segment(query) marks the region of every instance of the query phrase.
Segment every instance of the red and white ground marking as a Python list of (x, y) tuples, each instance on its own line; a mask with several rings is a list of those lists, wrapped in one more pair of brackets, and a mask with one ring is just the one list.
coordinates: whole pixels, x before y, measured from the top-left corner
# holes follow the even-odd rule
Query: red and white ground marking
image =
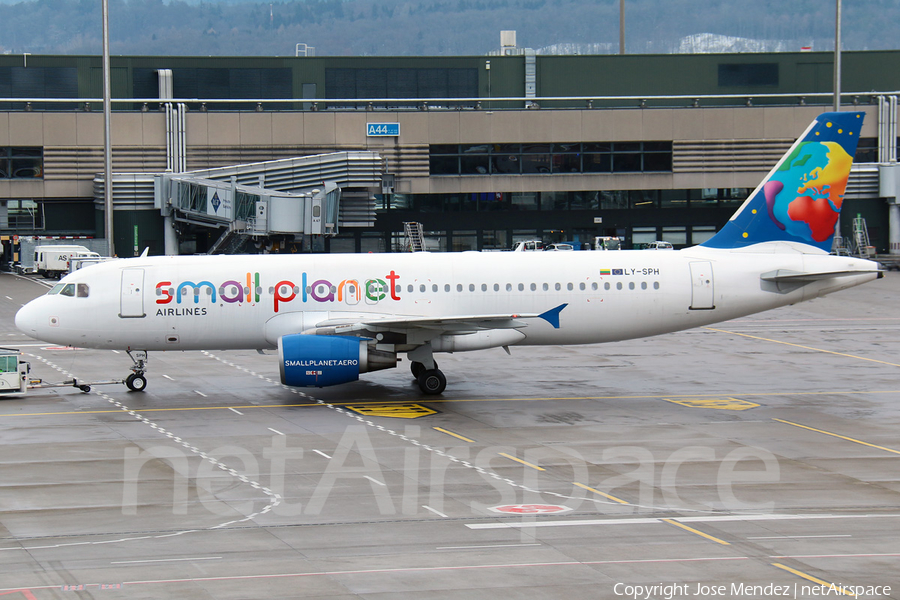
[(544, 504), (515, 504), (513, 505), (502, 505), (488, 508), (494, 512), (508, 514), (559, 514), (573, 510), (568, 507), (560, 505)]

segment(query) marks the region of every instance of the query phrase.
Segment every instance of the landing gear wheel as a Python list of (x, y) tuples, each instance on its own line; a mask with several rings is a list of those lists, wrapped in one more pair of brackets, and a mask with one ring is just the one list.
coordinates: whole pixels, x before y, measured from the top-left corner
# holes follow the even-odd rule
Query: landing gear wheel
[(89, 393), (91, 390), (91, 386), (89, 385), (83, 385), (79, 386), (80, 390), (85, 393)]
[(446, 389), (446, 379), (443, 373), (437, 369), (426, 370), (426, 369), (417, 378), (420, 389), (424, 394), (431, 395), (439, 395)]
[[(419, 376), (426, 370), (426, 368), (423, 363), (415, 361), (410, 362), (410, 369), (413, 376), (415, 378), (418, 380)], [(438, 363), (434, 360), (434, 369), (438, 369)]]
[(140, 392), (144, 391), (147, 385), (147, 380), (143, 375), (135, 374), (133, 373), (126, 378), (125, 383), (128, 388), (132, 391), (136, 391)]

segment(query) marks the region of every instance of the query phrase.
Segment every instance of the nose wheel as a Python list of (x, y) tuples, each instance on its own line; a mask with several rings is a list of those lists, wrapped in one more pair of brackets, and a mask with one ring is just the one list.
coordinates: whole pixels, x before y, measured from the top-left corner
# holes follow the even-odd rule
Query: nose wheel
[(140, 392), (146, 389), (147, 381), (144, 375), (135, 373), (133, 373), (125, 379), (125, 383), (128, 388), (132, 391)]

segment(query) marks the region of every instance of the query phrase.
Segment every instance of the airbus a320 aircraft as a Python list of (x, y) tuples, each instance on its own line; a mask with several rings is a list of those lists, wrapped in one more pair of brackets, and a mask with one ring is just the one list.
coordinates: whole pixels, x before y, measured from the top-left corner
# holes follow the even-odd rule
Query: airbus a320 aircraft
[(146, 388), (146, 351), (218, 349), (278, 349), (282, 383), (293, 386), (328, 386), (357, 380), (361, 373), (395, 367), (404, 352), (423, 394), (441, 394), (447, 384), (433, 354), (527, 345), (591, 344), (649, 336), (706, 325), (810, 299), (877, 279), (881, 275), (875, 262), (828, 254), (863, 120), (863, 113), (845, 112), (819, 115), (719, 233), (701, 245), (676, 251), (637, 251), (550, 253), (453, 253), (214, 256), (147, 256), (93, 265), (69, 275), (45, 295), (27, 304), (16, 314), (16, 327), (37, 339), (78, 347), (127, 350), (134, 363), (126, 384), (135, 392)]

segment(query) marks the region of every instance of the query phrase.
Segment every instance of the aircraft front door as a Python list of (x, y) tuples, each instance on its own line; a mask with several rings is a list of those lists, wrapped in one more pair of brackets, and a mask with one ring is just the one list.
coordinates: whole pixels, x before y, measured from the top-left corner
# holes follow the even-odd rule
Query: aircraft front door
[(127, 268), (122, 270), (121, 289), (120, 312), (119, 316), (123, 318), (140, 318), (145, 317), (143, 296), (144, 296), (143, 284), (144, 276), (144, 270), (139, 268)]
[(715, 308), (714, 301), (714, 285), (713, 272), (711, 262), (707, 261), (690, 262), (690, 269), (692, 281), (692, 298), (690, 310), (710, 310)]

